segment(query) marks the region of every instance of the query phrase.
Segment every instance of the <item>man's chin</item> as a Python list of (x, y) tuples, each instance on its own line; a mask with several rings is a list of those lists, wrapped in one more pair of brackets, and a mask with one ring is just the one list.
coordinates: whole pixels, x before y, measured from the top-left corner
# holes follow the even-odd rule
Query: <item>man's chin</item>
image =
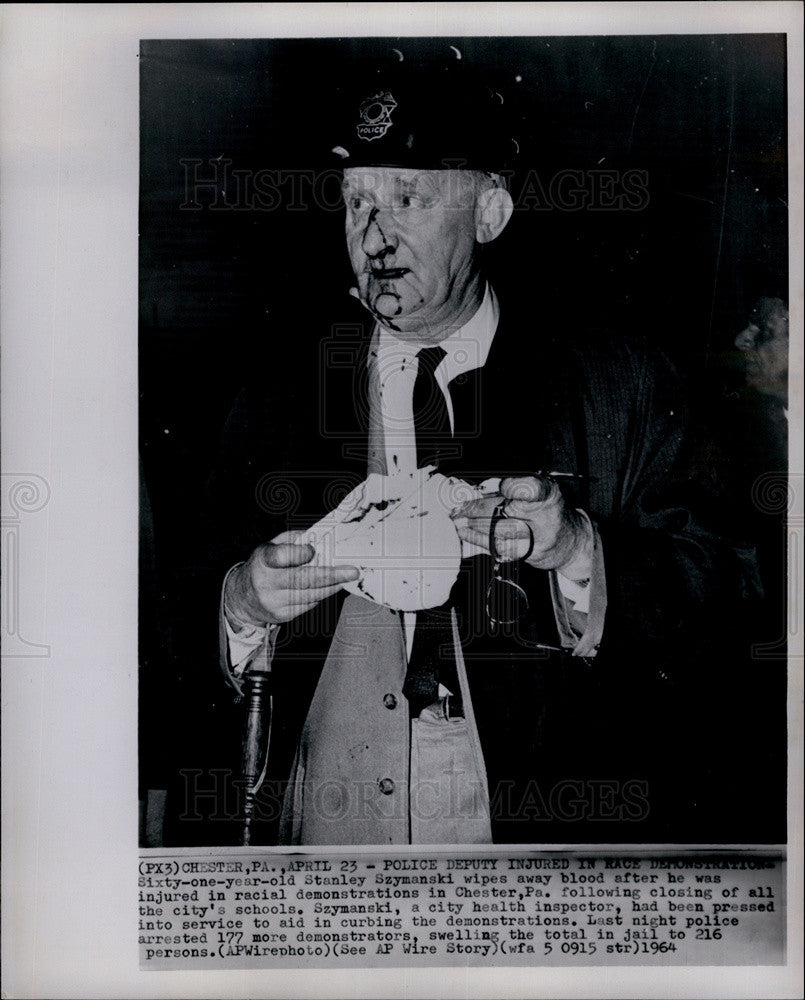
[(370, 299), (370, 306), (371, 310), (381, 322), (394, 323), (405, 314), (406, 306), (402, 296), (394, 290), (381, 290), (372, 295)]
[(420, 312), (408, 299), (411, 298), (393, 290), (383, 289), (377, 290), (371, 289), (366, 293), (356, 295), (366, 309), (382, 324), (394, 330), (413, 332), (426, 325)]
[(354, 287), (350, 289), (350, 294), (357, 298), (368, 312), (382, 325), (401, 335), (403, 339), (409, 339), (415, 342), (424, 343), (432, 339), (437, 342), (438, 337), (432, 337), (435, 324), (429, 321), (421, 301), (410, 294), (386, 288), (370, 288), (365, 290)]

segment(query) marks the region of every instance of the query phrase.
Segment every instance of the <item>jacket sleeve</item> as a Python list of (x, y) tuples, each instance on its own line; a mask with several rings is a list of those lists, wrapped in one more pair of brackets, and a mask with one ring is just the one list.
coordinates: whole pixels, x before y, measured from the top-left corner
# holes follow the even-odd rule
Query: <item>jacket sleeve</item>
[[(704, 656), (712, 663), (714, 654), (724, 653), (742, 603), (756, 592), (758, 581), (753, 548), (741, 537), (746, 533), (728, 502), (713, 482), (694, 478), (687, 457), (691, 444), (702, 431), (692, 427), (682, 383), (674, 368), (659, 354), (629, 351), (621, 370), (620, 398), (629, 400), (628, 420), (606, 430), (619, 447), (606, 451), (596, 441), (591, 442), (591, 461), (596, 460), (610, 489), (603, 514), (595, 518), (601, 539), (606, 577), (607, 607), (601, 653), (625, 663), (651, 664), (659, 679), (676, 681), (695, 673)], [(606, 395), (618, 389), (617, 384), (601, 387)]]

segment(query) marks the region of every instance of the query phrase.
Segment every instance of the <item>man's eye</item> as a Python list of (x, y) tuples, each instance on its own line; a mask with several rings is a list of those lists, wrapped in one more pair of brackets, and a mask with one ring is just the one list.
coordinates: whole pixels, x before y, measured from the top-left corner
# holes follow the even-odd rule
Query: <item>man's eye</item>
[(345, 192), (343, 196), (345, 204), (350, 211), (354, 213), (361, 213), (367, 211), (371, 208), (370, 199), (363, 195)]
[(419, 208), (424, 207), (424, 200), (416, 195), (404, 194), (399, 196), (398, 203), (399, 207), (404, 209), (413, 208)]

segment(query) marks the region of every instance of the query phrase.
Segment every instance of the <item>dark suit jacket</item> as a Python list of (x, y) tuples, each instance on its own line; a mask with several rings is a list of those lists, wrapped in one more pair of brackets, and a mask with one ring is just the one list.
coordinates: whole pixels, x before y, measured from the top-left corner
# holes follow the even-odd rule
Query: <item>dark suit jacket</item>
[[(753, 585), (753, 556), (712, 484), (700, 484), (681, 473), (690, 426), (681, 382), (670, 364), (656, 351), (601, 335), (572, 340), (551, 336), (527, 313), (518, 314), (503, 303), (501, 320), (486, 366), (450, 384), (456, 418), (455, 454), (442, 458), (441, 470), (473, 481), (552, 468), (594, 476), (583, 489), (567, 490), (567, 501), (590, 512), (602, 537), (608, 598), (604, 636), (598, 655), (590, 660), (533, 650), (528, 641), (549, 636), (552, 625), (547, 574), (522, 566), (518, 578), (531, 596), (531, 619), (497, 637), (489, 637), (482, 609), (489, 561), (477, 559), (464, 566), (454, 594), (465, 632), (464, 654), (488, 772), (495, 839), (500, 842), (615, 841), (721, 841), (781, 839), (781, 809), (759, 804), (757, 781), (752, 809), (746, 807), (746, 780), (752, 781), (752, 758), (744, 752), (748, 725), (765, 740), (773, 721), (751, 719), (751, 678), (731, 627)], [(204, 505), (202, 559), (186, 592), (204, 595), (187, 612), (208, 658), (217, 648), (217, 601), (225, 569), (282, 530), (307, 527), (366, 476), (368, 413), (366, 359), (371, 325), (358, 313), (341, 325), (299, 335), (281, 366), (260, 368), (235, 405), (223, 434), (219, 458)], [(271, 775), (277, 782), (276, 810), (265, 808), (265, 837), (272, 840), (281, 788), (338, 617), (339, 596), (284, 629), (274, 660), (274, 727)]]

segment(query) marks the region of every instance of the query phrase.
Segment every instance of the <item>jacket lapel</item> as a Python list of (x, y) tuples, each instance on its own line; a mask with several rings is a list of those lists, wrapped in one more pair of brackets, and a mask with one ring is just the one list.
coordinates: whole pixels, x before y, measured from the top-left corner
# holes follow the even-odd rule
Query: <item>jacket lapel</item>
[(541, 469), (586, 473), (586, 457), (575, 442), (584, 440), (584, 400), (568, 359), (557, 346), (537, 336), (530, 338), (514, 328), (508, 314), (503, 311), (485, 366), (457, 378), (449, 385), (455, 416), (458, 455), (448, 470), (473, 482), (500, 475), (532, 475)]

